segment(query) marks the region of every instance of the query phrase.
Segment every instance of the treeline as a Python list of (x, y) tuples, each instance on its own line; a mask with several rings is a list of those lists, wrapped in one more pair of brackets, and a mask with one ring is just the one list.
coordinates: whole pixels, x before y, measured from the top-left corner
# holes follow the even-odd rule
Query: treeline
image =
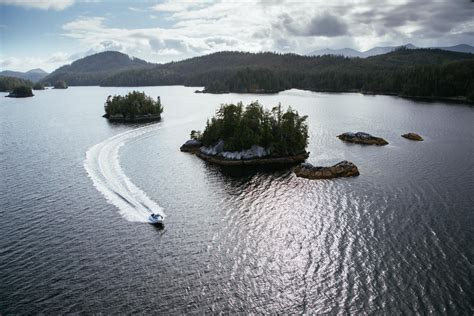
[(191, 136), (196, 139), (200, 140), (205, 146), (212, 146), (221, 140), (224, 142), (224, 151), (239, 151), (248, 149), (253, 145), (257, 145), (270, 150), (273, 156), (285, 156), (297, 154), (304, 152), (306, 148), (308, 140), (308, 128), (306, 122), (307, 116), (299, 116), (298, 112), (290, 108), (283, 112), (281, 104), (271, 110), (265, 110), (258, 102), (254, 102), (244, 107), (241, 102), (237, 104), (230, 104), (222, 105), (211, 120), (208, 120), (205, 130), (202, 133), (198, 132), (193, 132)]
[(33, 87), (33, 82), (29, 81), (30, 80), (21, 79), (13, 77), (0, 76), (0, 92), (10, 92), (14, 90), (15, 88), (20, 87), (26, 86), (27, 87)]
[[(216, 93), (234, 92), (269, 93), (294, 88), (317, 91), (358, 91), (370, 93), (382, 93), (409, 96), (435, 97), (461, 97), (473, 99), (472, 92), (474, 88), (474, 55), (435, 49), (400, 49), (390, 53), (366, 58), (350, 58), (339, 56), (303, 56), (294, 54), (222, 52), (165, 64), (152, 64), (139, 60), (131, 59), (126, 55), (115, 52), (106, 52), (87, 57), (76, 62), (64, 69), (60, 68), (48, 78), (63, 79), (70, 85), (139, 86), (172, 85), (203, 86), (207, 92)], [(100, 67), (102, 58), (108, 62)]]

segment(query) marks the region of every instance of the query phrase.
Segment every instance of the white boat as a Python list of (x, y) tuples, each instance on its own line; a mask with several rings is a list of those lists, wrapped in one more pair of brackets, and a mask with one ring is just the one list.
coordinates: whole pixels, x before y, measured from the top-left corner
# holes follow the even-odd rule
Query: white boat
[(153, 225), (159, 226), (163, 226), (164, 224), (164, 219), (161, 215), (152, 213), (149, 217), (148, 220), (149, 223)]

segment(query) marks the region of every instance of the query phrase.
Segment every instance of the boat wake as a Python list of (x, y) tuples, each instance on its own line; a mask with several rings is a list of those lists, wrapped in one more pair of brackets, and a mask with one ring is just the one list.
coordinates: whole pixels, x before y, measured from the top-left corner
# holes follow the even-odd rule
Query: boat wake
[(120, 165), (119, 158), (119, 151), (122, 146), (131, 141), (143, 138), (160, 128), (162, 124), (151, 124), (116, 135), (105, 140), (93, 146), (87, 151), (84, 166), (96, 189), (103, 194), (108, 203), (116, 206), (121, 214), (126, 220), (134, 222), (147, 222), (148, 218), (151, 213), (157, 213), (165, 217), (163, 210), (157, 203), (152, 200), (125, 175)]

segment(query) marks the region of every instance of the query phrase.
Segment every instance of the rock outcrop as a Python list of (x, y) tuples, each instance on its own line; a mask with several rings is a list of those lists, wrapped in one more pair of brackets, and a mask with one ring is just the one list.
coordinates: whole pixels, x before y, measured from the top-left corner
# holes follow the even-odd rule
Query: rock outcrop
[(359, 172), (357, 166), (351, 162), (347, 161), (342, 161), (331, 167), (326, 167), (314, 166), (309, 163), (303, 163), (296, 167), (294, 171), (296, 176), (309, 179), (328, 179), (342, 177), (351, 177), (358, 176)]
[(199, 141), (194, 139), (191, 139), (187, 141), (180, 147), (180, 151), (185, 152), (189, 152), (194, 153), (198, 151), (202, 145), (203, 144)]
[(255, 145), (246, 150), (235, 152), (224, 151), (224, 143), (222, 140), (218, 142), (213, 146), (204, 147), (201, 142), (194, 140), (189, 140), (179, 148), (181, 151), (194, 153), (200, 158), (211, 163), (226, 166), (253, 165), (274, 165), (295, 164), (303, 162), (308, 158), (309, 153), (305, 151), (294, 155), (281, 157), (272, 155), (271, 150)]
[(347, 142), (370, 145), (375, 145), (380, 146), (387, 145), (388, 143), (385, 139), (378, 137), (376, 137), (370, 134), (363, 132), (358, 132), (354, 133), (350, 132), (347, 132), (337, 136), (340, 139), (346, 142)]
[(403, 137), (410, 140), (417, 141), (422, 141), (424, 140), (419, 134), (412, 132), (411, 132), (401, 135)]
[(201, 151), (197, 151), (195, 154), (200, 158), (208, 162), (219, 165), (226, 166), (251, 166), (278, 165), (288, 165), (297, 164), (303, 162), (308, 158), (309, 154), (308, 152), (304, 152), (296, 155), (280, 157), (268, 156), (263, 157), (259, 158), (243, 159), (227, 159), (220, 155), (213, 155), (215, 156), (205, 154)]

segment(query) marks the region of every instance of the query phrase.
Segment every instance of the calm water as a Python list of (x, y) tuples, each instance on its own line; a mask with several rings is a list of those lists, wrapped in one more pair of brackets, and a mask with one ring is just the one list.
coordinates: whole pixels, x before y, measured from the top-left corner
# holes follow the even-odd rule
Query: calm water
[[(152, 126), (111, 124), (102, 118), (104, 100), (110, 94), (125, 94), (129, 88), (73, 87), (66, 90), (36, 91), (36, 97), (25, 99), (0, 98), (0, 313), (66, 313), (77, 312), (132, 313), (149, 312), (174, 313), (231, 312), (274, 313), (411, 313), (472, 314), (474, 310), (474, 128), (474, 109), (468, 106), (437, 103), (418, 103), (394, 97), (315, 93), (292, 90), (275, 95), (219, 95), (193, 94), (194, 88), (174, 87), (143, 87), (149, 95), (160, 95), (165, 108), (164, 121)], [(201, 129), (220, 103), (256, 100), (269, 107), (281, 102), (309, 116), (311, 164), (326, 165), (345, 159), (357, 164), (361, 173), (358, 178), (314, 181), (297, 178), (289, 170), (222, 170), (178, 150), (192, 129)], [(366, 131), (387, 139), (391, 144), (384, 147), (367, 147), (342, 143), (335, 135), (346, 131)], [(161, 209), (166, 216), (166, 228), (160, 231), (142, 221), (150, 208)], [(408, 131), (418, 132), (425, 138), (425, 142), (411, 142), (399, 136)]]

